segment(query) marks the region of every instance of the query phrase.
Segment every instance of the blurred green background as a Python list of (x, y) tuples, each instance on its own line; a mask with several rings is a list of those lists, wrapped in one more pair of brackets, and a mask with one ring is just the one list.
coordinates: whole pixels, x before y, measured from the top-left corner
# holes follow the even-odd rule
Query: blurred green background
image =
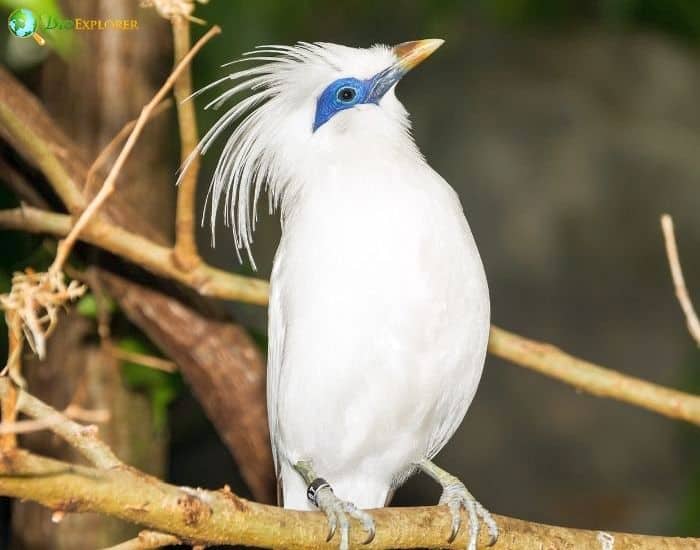
[[(446, 45), (426, 64), (400, 84), (397, 94), (412, 115), (415, 139), (429, 161), (458, 191), (485, 263), (491, 290), (494, 322), (526, 336), (549, 341), (577, 355), (633, 375), (691, 392), (700, 393), (700, 353), (689, 337), (669, 277), (659, 225), (661, 212), (673, 214), (688, 286), (700, 302), (700, 49), (700, 2), (693, 0), (524, 0), (349, 2), (213, 0), (197, 8), (196, 15), (223, 28), (224, 34), (207, 45), (194, 64), (195, 88), (227, 73), (219, 66), (259, 44), (328, 41), (360, 46), (433, 37), (446, 38)], [(700, 536), (700, 431), (622, 404), (590, 397), (520, 368), (489, 358), (480, 390), (461, 429), (439, 457), (439, 462), (461, 477), (491, 511), (531, 520), (579, 527)], [(187, 390), (169, 380), (162, 383), (180, 394), (169, 404), (169, 479), (178, 484), (221, 486), (235, 476), (230, 458)], [(34, 264), (42, 240), (3, 232), (1, 238), (0, 282), (5, 290), (12, 270)], [(32, 86), (47, 54), (2, 32), (0, 42), (3, 61)], [(254, 251), (261, 276), (268, 276), (279, 232), (278, 222), (262, 213)], [(200, 245), (209, 260), (231, 270), (250, 271), (236, 262), (229, 233), (221, 227), (216, 249), (210, 249), (208, 229), (201, 229)], [(437, 501), (438, 489), (423, 479), (412, 479), (397, 495), (397, 504), (427, 504)], [(233, 310), (256, 334), (265, 334), (265, 311), (233, 304)], [(199, 213), (216, 158), (215, 150), (205, 158), (201, 176)], [(199, 111), (200, 129), (208, 129), (218, 114)], [(12, 194), (0, 187), (2, 207), (13, 204)], [(55, 46), (71, 62), (70, 44)], [(0, 0), (8, 12), (18, 1)], [(173, 132), (172, 174), (177, 165)]]

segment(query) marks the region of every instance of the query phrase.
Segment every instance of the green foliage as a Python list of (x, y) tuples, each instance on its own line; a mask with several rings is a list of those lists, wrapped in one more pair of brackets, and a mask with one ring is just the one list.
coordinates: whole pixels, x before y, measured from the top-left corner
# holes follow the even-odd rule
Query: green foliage
[[(181, 376), (177, 373), (170, 373), (158, 370), (130, 361), (122, 361), (122, 374), (125, 384), (133, 389), (144, 392), (148, 395), (151, 402), (155, 430), (163, 430), (166, 426), (168, 405), (182, 392), (183, 384)], [(156, 355), (156, 351), (144, 338), (131, 336), (120, 339), (117, 343), (118, 347), (126, 351), (150, 355)]]

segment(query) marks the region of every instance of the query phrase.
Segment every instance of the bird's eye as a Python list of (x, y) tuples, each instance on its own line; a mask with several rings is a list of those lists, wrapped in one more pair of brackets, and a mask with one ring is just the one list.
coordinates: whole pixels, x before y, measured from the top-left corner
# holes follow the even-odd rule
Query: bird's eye
[(352, 102), (355, 98), (357, 93), (355, 89), (350, 87), (344, 87), (338, 90), (337, 96), (338, 100), (344, 103), (348, 103)]

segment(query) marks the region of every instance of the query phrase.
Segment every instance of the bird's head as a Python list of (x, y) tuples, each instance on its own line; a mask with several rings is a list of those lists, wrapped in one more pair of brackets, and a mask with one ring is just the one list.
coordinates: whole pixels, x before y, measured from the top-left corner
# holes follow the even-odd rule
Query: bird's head
[(444, 42), (436, 38), (403, 43), (393, 47), (378, 45), (363, 49), (324, 43), (299, 43), (294, 46), (260, 46), (229, 65), (252, 61), (256, 65), (232, 73), (204, 87), (193, 95), (198, 95), (215, 86), (230, 82), (234, 84), (204, 107), (218, 109), (239, 94), (249, 93), (228, 109), (206, 133), (192, 156), (205, 153), (222, 133), (229, 133), (210, 186), (212, 237), (220, 203), (223, 198), (225, 223), (232, 226), (237, 250), (245, 248), (254, 267), (250, 249), (255, 222), (257, 201), (263, 187), (268, 186), (271, 211), (281, 202), (284, 216), (285, 198), (294, 194), (303, 183), (305, 173), (318, 168), (319, 164), (354, 146), (369, 145), (379, 140), (406, 139), (409, 123), (407, 113), (394, 94), (394, 86), (405, 74), (435, 51)]

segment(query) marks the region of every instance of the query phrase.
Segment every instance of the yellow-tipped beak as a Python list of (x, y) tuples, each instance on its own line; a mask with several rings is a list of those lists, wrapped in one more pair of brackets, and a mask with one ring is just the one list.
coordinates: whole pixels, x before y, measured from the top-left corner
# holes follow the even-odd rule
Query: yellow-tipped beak
[(367, 102), (379, 103), (384, 94), (389, 90), (409, 71), (419, 64), (443, 44), (445, 40), (437, 39), (426, 39), (410, 42), (406, 42), (393, 47), (392, 50), (398, 60), (390, 66), (374, 76), (372, 79), (372, 86), (367, 98)]
[(404, 71), (409, 71), (418, 65), (439, 48), (445, 41), (441, 39), (425, 39), (414, 41), (401, 43), (393, 47), (392, 50), (398, 59), (398, 63)]

